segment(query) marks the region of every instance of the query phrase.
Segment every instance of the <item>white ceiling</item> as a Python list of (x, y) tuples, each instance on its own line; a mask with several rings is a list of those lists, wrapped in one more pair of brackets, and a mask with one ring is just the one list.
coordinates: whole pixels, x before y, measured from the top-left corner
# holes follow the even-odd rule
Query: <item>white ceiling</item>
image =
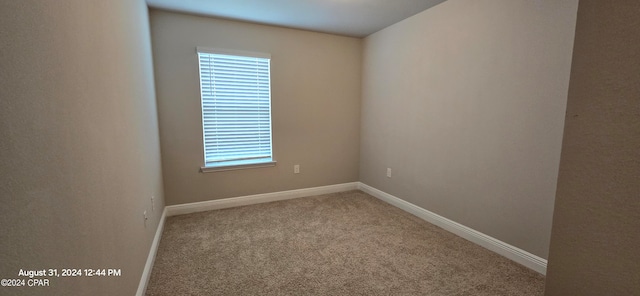
[(266, 24), (358, 37), (364, 37), (445, 1), (446, 0), (147, 0), (149, 7), (208, 16)]

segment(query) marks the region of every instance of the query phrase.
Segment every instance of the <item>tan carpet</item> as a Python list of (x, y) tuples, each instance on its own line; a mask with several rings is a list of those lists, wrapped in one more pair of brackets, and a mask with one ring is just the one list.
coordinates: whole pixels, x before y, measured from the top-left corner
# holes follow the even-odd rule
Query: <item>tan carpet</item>
[(494, 253), (465, 240), (360, 191), (339, 193), (172, 217), (167, 219), (146, 295), (543, 295), (544, 277)]

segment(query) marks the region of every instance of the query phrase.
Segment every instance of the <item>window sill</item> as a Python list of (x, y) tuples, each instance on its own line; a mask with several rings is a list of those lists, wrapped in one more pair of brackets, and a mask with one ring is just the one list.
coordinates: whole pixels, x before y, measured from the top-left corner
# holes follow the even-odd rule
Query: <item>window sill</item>
[(276, 161), (267, 161), (269, 162), (252, 163), (248, 164), (230, 165), (225, 166), (205, 167), (201, 167), (200, 170), (201, 173), (208, 173), (226, 171), (237, 170), (257, 168), (272, 167), (276, 165)]

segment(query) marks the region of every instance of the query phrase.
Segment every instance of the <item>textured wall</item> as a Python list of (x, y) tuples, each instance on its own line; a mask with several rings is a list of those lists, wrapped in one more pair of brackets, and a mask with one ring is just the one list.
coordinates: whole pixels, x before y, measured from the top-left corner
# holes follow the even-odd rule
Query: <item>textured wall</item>
[(591, 0), (581, 0), (579, 7), (569, 94), (552, 232), (546, 295), (640, 295), (640, 70), (640, 2), (632, 0), (597, 1)]
[[(361, 45), (360, 39), (202, 17), (152, 10), (151, 24), (156, 83), (157, 87), (163, 168), (167, 204), (177, 204), (350, 182), (358, 181)], [(273, 146), (275, 159), (278, 163), (275, 167), (249, 169), (202, 174), (199, 170), (203, 163), (200, 95), (196, 46), (212, 47), (271, 53)], [(301, 174), (293, 174), (293, 164), (301, 164)]]
[[(33, 288), (0, 288), (1, 295), (133, 295), (137, 288), (163, 206), (163, 195), (148, 16), (144, 1), (55, 0), (51, 1), (0, 1), (0, 274), (0, 278), (16, 278), (20, 269), (77, 268), (120, 268), (123, 276), (108, 278), (51, 278), (51, 287)], [(149, 211), (150, 218), (145, 228), (142, 213), (145, 208)], [(150, 195), (156, 195), (155, 211), (151, 212)]]
[[(490, 0), (474, 1), (450, 0), (365, 38), (364, 48), (360, 178), (362, 182), (544, 258), (547, 257), (568, 87), (577, 4), (578, 0), (562, 1)], [(385, 174), (388, 167), (393, 169), (393, 178), (387, 178)]]

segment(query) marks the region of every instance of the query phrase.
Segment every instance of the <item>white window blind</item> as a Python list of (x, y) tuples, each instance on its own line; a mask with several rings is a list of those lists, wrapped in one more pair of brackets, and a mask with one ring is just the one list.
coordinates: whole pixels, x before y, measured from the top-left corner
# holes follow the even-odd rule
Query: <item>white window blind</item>
[(203, 125), (204, 153), (205, 167), (238, 166), (273, 162), (272, 152), (270, 81), (270, 56), (266, 54), (251, 53), (198, 48)]

